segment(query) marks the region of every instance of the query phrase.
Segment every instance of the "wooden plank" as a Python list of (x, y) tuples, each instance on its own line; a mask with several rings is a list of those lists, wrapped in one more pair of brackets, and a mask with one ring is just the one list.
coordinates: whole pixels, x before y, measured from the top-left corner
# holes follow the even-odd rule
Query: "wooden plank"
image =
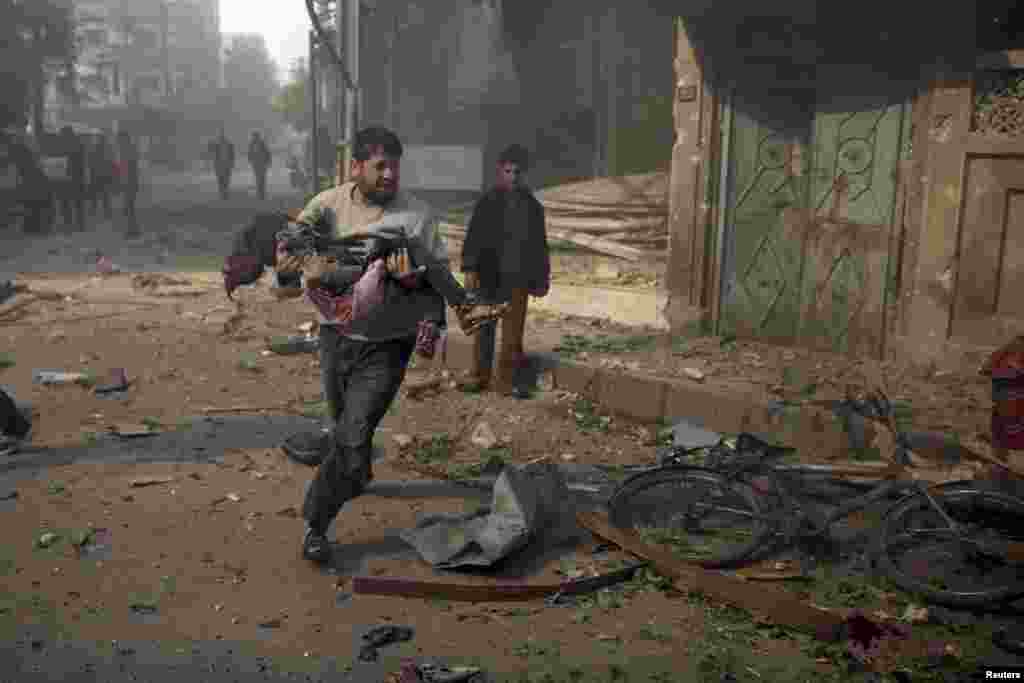
[(625, 568), (597, 576), (551, 584), (505, 583), (479, 584), (465, 584), (390, 577), (358, 576), (353, 578), (351, 591), (355, 594), (368, 594), (429, 599), (434, 598), (468, 602), (481, 602), (528, 601), (562, 596), (579, 595), (617, 584), (632, 578), (636, 571), (648, 563), (642, 562)]
[[(547, 229), (547, 235), (548, 239), (562, 240), (582, 246), (596, 252), (635, 262), (642, 260), (646, 256), (645, 251), (622, 245), (597, 237), (590, 236), (559, 230)], [(450, 223), (443, 222), (439, 225), (446, 236), (453, 236), (464, 240), (466, 229)]]
[(711, 598), (760, 615), (780, 625), (810, 633), (821, 640), (834, 640), (838, 638), (845, 620), (841, 615), (812, 607), (785, 590), (771, 585), (749, 583), (744, 580), (685, 563), (668, 552), (645, 542), (633, 532), (615, 528), (605, 514), (582, 512), (577, 517), (579, 524), (599, 537), (617, 545), (623, 550), (650, 561), (654, 570), (673, 581), (674, 587), (681, 592), (697, 591)]

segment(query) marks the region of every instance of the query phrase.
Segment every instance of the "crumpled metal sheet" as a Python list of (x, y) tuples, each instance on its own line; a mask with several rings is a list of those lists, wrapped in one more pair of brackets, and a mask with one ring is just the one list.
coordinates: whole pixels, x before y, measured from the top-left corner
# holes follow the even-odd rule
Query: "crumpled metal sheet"
[(402, 533), (401, 538), (411, 545), (425, 561), (437, 568), (489, 567), (521, 550), (542, 535), (548, 540), (562, 540), (577, 532), (575, 510), (565, 476), (558, 466), (550, 463), (534, 463), (524, 466), (505, 468), (495, 483), (491, 507), (470, 515), (436, 515), (423, 518), (415, 528)]

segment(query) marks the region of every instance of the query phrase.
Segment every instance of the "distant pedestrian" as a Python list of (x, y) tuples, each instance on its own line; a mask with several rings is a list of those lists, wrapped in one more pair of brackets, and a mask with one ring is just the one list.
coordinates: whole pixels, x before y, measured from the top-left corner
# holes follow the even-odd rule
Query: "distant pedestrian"
[(48, 232), (52, 226), (55, 203), (51, 181), (43, 170), (38, 153), (23, 135), (0, 131), (0, 147), (6, 147), (7, 156), (17, 172), (17, 186), (14, 192), (14, 203), (23, 206), (25, 211), (24, 232), (31, 234), (42, 234)]
[(96, 139), (90, 159), (92, 188), (90, 193), (92, 201), (92, 214), (97, 215), (102, 205), (104, 217), (108, 220), (112, 219), (112, 193), (114, 189), (115, 177), (115, 154), (107, 134), (103, 133)]
[(129, 235), (137, 235), (139, 231), (136, 214), (136, 206), (140, 180), (139, 155), (136, 143), (127, 131), (121, 129), (117, 136), (118, 149), (117, 154), (117, 164), (118, 186), (123, 198), (123, 215), (127, 222), (125, 233)]
[(232, 175), (235, 163), (235, 147), (227, 138), (223, 130), (215, 141), (213, 148), (213, 158), (215, 171), (217, 178), (220, 195), (222, 199), (227, 199)]
[(266, 199), (266, 182), (268, 170), (272, 161), (272, 156), (266, 143), (259, 132), (253, 132), (248, 149), (248, 160), (253, 170), (256, 179), (257, 187), (257, 193), (260, 199)]
[[(523, 340), (528, 301), (528, 296), (543, 297), (548, 293), (550, 280), (550, 261), (546, 235), (544, 208), (524, 182), (529, 160), (527, 149), (519, 145), (511, 145), (498, 157), (496, 186), (477, 201), (473, 211), (462, 253), (462, 270), (466, 275), (466, 289), (478, 291), (481, 299), (493, 303), (511, 303), (508, 311), (502, 319), (502, 342), (495, 375), (495, 391), (506, 394), (512, 393), (515, 369), (525, 363)], [(473, 369), (463, 386), (482, 390), (490, 386), (495, 347), (497, 322), (484, 326), (474, 340)]]
[(87, 151), (83, 141), (70, 126), (64, 126), (61, 130), (59, 142), (62, 154), (66, 159), (66, 177), (61, 184), (59, 196), (63, 221), (67, 231), (82, 231), (86, 230), (85, 208), (87, 185)]

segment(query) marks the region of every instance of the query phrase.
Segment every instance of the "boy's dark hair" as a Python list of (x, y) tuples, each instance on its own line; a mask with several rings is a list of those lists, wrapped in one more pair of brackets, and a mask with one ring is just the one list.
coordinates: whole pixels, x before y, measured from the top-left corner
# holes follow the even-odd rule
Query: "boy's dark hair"
[(362, 129), (356, 133), (352, 153), (352, 158), (357, 161), (367, 161), (376, 149), (382, 150), (385, 155), (396, 158), (400, 158), (404, 152), (401, 142), (395, 133), (384, 127), (375, 126)]
[(517, 164), (524, 171), (528, 169), (529, 163), (529, 152), (524, 146), (517, 144), (512, 144), (504, 149), (498, 159), (498, 163), (502, 164), (507, 163)]

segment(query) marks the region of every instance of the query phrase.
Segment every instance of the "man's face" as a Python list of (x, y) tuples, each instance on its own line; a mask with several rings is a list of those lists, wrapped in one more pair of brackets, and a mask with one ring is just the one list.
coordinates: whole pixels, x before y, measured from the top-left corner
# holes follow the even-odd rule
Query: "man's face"
[(497, 185), (499, 189), (507, 190), (517, 188), (522, 184), (523, 172), (521, 168), (518, 164), (510, 162), (500, 162), (497, 168)]
[(400, 158), (387, 155), (380, 149), (375, 149), (371, 154), (370, 158), (364, 161), (352, 161), (352, 177), (362, 193), (370, 202), (383, 205), (394, 199), (399, 187), (400, 165)]

